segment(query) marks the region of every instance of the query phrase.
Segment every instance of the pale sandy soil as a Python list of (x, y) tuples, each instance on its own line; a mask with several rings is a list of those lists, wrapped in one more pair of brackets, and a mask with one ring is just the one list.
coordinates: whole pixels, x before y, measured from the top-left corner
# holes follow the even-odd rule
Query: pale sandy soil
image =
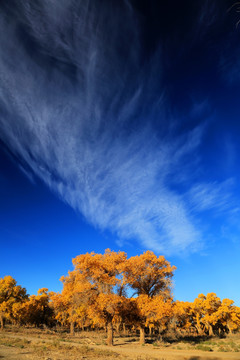
[(141, 346), (127, 338), (117, 338), (113, 347), (109, 347), (100, 343), (96, 343), (96, 339), (90, 337), (68, 337), (64, 338), (43, 333), (39, 335), (34, 333), (16, 333), (2, 331), (0, 334), (0, 359), (9, 360), (21, 360), (25, 359), (32, 360), (37, 360), (41, 359), (48, 360), (92, 360), (117, 360), (115, 359), (124, 360), (203, 360), (220, 360), (222, 359), (229, 360), (233, 359), (240, 360), (240, 352), (219, 352), (215, 351), (209, 352), (193, 349), (189, 350), (184, 348), (180, 350), (170, 347), (155, 346), (148, 344)]

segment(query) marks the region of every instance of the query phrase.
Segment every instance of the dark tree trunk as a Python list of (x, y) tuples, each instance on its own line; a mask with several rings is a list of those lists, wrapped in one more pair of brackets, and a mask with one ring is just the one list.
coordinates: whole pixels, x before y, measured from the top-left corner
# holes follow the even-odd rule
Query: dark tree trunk
[(152, 338), (153, 332), (153, 327), (149, 327), (149, 334)]
[(4, 327), (4, 317), (1, 313), (0, 315), (0, 319), (1, 329), (5, 328)]

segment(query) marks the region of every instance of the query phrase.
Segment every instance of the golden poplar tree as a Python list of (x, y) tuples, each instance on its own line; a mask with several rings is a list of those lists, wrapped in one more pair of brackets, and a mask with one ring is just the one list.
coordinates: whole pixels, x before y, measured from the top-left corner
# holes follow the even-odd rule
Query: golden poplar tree
[(29, 297), (26, 293), (26, 289), (17, 284), (16, 280), (10, 276), (6, 276), (0, 279), (0, 324), (2, 329), (4, 326), (4, 320), (14, 321), (14, 319), (18, 319), (17, 314), (21, 306), (15, 304), (22, 304)]
[(66, 297), (69, 293), (69, 311), (73, 320), (81, 305), (85, 305), (86, 315), (91, 321), (93, 325), (99, 324), (100, 325), (105, 324), (107, 328), (107, 345), (113, 345), (113, 318), (119, 316), (122, 307), (123, 299), (121, 295), (123, 284), (123, 279), (122, 274), (123, 268), (123, 264), (126, 260), (126, 254), (123, 252), (115, 252), (107, 249), (104, 254), (89, 253), (80, 255), (73, 259), (73, 263), (75, 267), (74, 271), (69, 273), (67, 277), (63, 278), (64, 286), (63, 295)]
[(162, 256), (157, 257), (152, 251), (147, 251), (142, 254), (137, 256), (131, 257), (126, 261), (124, 268), (124, 283), (130, 287), (138, 297), (136, 301), (139, 309), (139, 315), (140, 343), (145, 344), (145, 328), (148, 315), (147, 310), (147, 304), (156, 296), (161, 295), (162, 298), (167, 299), (171, 298), (171, 290), (172, 284), (171, 280), (176, 266), (171, 266), (169, 262)]

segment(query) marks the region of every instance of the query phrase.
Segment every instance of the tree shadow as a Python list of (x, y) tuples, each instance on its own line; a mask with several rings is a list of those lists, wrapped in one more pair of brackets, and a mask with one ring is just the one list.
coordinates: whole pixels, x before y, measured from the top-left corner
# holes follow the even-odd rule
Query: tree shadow
[(154, 336), (150, 337), (146, 336), (146, 343), (151, 344), (158, 342), (161, 343), (167, 343), (172, 344), (182, 342), (191, 343), (195, 345), (195, 344), (199, 344), (207, 340), (212, 340), (210, 339), (214, 338), (206, 335), (198, 336), (200, 335), (194, 336), (181, 336), (177, 337), (173, 336), (163, 335), (160, 340), (158, 336)]
[(212, 358), (207, 357), (197, 356), (192, 356), (189, 358), (186, 359), (189, 360), (220, 360), (220, 359), (215, 357), (215, 358), (210, 357)]
[(200, 344), (200, 343), (205, 341), (210, 340), (214, 337), (206, 335), (204, 335), (190, 336), (192, 335), (187, 335), (185, 336), (174, 337), (168, 336), (163, 336), (163, 340), (167, 342), (172, 344), (173, 343), (184, 342), (196, 344)]
[(133, 338), (127, 338), (129, 339), (125, 339), (124, 343), (135, 343), (139, 341), (139, 339)]

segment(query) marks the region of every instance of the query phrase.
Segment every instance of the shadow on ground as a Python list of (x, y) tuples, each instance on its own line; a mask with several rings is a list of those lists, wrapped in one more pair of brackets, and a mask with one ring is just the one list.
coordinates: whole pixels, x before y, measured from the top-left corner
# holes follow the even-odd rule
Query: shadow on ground
[(218, 358), (214, 358), (210, 357), (212, 358), (207, 357), (197, 356), (192, 356), (186, 360), (221, 360)]

